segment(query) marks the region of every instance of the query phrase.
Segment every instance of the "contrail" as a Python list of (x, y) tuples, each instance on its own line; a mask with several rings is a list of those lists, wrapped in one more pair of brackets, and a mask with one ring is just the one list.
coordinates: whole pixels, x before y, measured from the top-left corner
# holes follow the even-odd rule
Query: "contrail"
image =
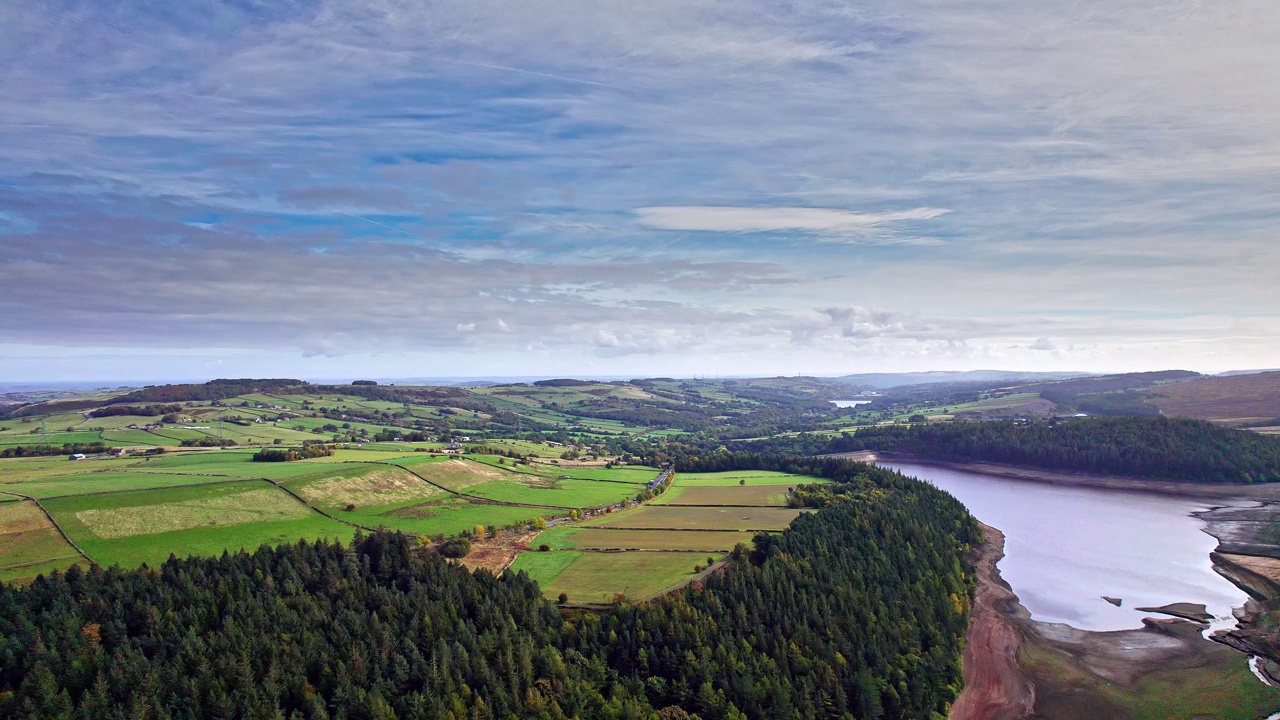
[(404, 234), (427, 243), (433, 246), (438, 250), (445, 251), (441, 244), (397, 227), (392, 226), (364, 217), (343, 211), (339, 210), (335, 210), (337, 213), (381, 227)]

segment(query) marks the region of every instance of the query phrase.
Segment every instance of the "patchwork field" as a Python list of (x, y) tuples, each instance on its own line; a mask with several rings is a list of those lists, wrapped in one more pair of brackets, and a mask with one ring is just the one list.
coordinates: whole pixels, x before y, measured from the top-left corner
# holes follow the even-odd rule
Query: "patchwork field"
[(116, 493), (106, 495), (65, 497), (44, 501), (45, 506), (69, 536), (100, 564), (134, 566), (143, 563), (158, 564), (172, 555), (208, 555), (297, 541), (301, 538), (350, 538), (353, 528), (320, 515), (285, 492), (262, 481)]
[(444, 496), (436, 499), (394, 507), (369, 508), (340, 514), (342, 518), (371, 527), (383, 526), (411, 533), (434, 536), (439, 534), (452, 535), (473, 529), (477, 526), (496, 527), (528, 523), (539, 517), (552, 518), (563, 514), (552, 510), (480, 503), (453, 496)]
[(153, 504), (106, 509), (83, 510), (75, 513), (75, 519), (98, 538), (109, 539), (162, 533), (199, 527), (206, 528), (261, 522), (271, 522), (308, 517), (312, 511), (286, 494), (272, 488), (262, 488)]
[(502, 479), (505, 472), (479, 463), (453, 458), (406, 458), (389, 462), (410, 469), (430, 482), (448, 489), (458, 491), (476, 485)]
[(762, 470), (740, 470), (733, 471), (697, 473), (679, 472), (673, 487), (688, 486), (731, 486), (780, 485), (787, 486), (820, 482), (824, 482), (822, 479), (779, 472)]
[(359, 507), (393, 505), (428, 499), (433, 496), (444, 495), (445, 491), (431, 485), (401, 468), (389, 466), (382, 468), (367, 466), (361, 466), (346, 470), (339, 474), (300, 483), (291, 483), (289, 487), (310, 503), (327, 508), (344, 508), (350, 504)]
[(78, 475), (51, 477), (42, 479), (0, 484), (0, 490), (12, 491), (39, 499), (79, 495), (175, 487), (226, 482), (237, 478), (217, 476), (143, 472), (124, 470), (95, 472)]
[(750, 532), (701, 530), (695, 531), (677, 531), (642, 529), (615, 529), (574, 526), (559, 526), (541, 533), (535, 540), (534, 546), (548, 544), (552, 550), (673, 550), (707, 552), (726, 552), (731, 550), (739, 543), (751, 544), (754, 533)]
[(512, 474), (505, 478), (468, 488), (468, 494), (504, 502), (544, 505), (563, 508), (584, 508), (615, 504), (633, 497), (637, 491), (636, 487), (628, 484), (576, 479), (556, 479), (537, 476)]
[(652, 596), (682, 584), (695, 576), (694, 566), (706, 566), (719, 560), (739, 543), (750, 544), (757, 531), (782, 531), (803, 511), (784, 507), (787, 487), (801, 483), (824, 482), (817, 478), (759, 471), (715, 473), (681, 473), (668, 491), (648, 504), (591, 518), (583, 522), (549, 528), (534, 538), (511, 566), (512, 571), (526, 571), (539, 582), (546, 597), (557, 598), (562, 592), (574, 603), (611, 602), (618, 593), (634, 599)]
[(642, 599), (689, 581), (698, 576), (694, 566), (707, 565), (707, 554), (699, 552), (585, 552), (562, 551), (549, 553), (523, 553), (515, 560), (509, 572), (526, 572), (539, 583), (547, 597), (556, 598), (563, 592), (571, 603), (611, 603), (620, 594), (632, 599)]
[(686, 507), (667, 505), (646, 505), (634, 510), (616, 513), (587, 521), (584, 525), (630, 529), (714, 530), (754, 531), (783, 530), (804, 510), (776, 507)]
[(756, 485), (740, 487), (728, 486), (700, 486), (684, 484), (682, 480), (652, 502), (656, 505), (719, 506), (758, 506), (765, 507), (786, 505), (787, 487), (779, 485)]

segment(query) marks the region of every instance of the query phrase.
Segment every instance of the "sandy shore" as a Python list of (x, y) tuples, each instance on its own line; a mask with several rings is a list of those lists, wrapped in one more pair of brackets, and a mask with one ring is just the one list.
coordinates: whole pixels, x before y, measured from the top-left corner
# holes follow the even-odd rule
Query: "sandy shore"
[(1035, 688), (1018, 665), (1019, 651), (1023, 642), (1022, 629), (1014, 619), (1015, 607), (1020, 608), (1018, 598), (1001, 578), (997, 563), (1004, 556), (1004, 536), (999, 530), (983, 524), (984, 541), (971, 558), (976, 572), (977, 593), (971, 613), (963, 660), (964, 690), (952, 707), (949, 717), (953, 720), (1012, 720), (1031, 717), (1035, 702)]

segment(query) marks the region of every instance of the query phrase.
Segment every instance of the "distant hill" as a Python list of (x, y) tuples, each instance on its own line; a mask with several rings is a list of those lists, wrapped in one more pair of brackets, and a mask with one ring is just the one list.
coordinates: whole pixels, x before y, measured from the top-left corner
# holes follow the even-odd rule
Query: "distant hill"
[(1149, 402), (1157, 406), (1163, 414), (1218, 421), (1250, 422), (1280, 418), (1280, 371), (1213, 377), (1202, 377), (1184, 382), (1156, 387), (1149, 391)]
[(832, 379), (851, 384), (878, 389), (917, 385), (943, 383), (980, 382), (985, 383), (1023, 381), (1044, 381), (1086, 377), (1091, 374), (1080, 372), (1028, 372), (989, 370), (976, 370), (974, 371), (936, 371), (901, 373), (866, 373), (843, 376)]
[(1226, 377), (1242, 375), (1247, 375), (1265, 373), (1276, 372), (1280, 371), (1280, 368), (1268, 368), (1264, 369), (1248, 369), (1227, 371), (1215, 374), (1218, 377)]

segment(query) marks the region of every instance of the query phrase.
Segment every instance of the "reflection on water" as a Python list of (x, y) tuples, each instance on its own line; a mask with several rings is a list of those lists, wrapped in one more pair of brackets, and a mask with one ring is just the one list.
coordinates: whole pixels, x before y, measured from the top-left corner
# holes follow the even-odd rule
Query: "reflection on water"
[[(1243, 605), (1246, 595), (1212, 570), (1209, 556), (1217, 541), (1202, 531), (1205, 524), (1190, 514), (1211, 507), (1205, 501), (1147, 493), (1079, 487), (1061, 487), (908, 463), (879, 463), (931, 482), (955, 496), (979, 519), (1002, 530), (1006, 537), (1006, 557), (998, 563), (1003, 576), (1035, 619), (1047, 622), (1062, 622), (1083, 630), (1115, 630), (1141, 627), (1141, 618), (1154, 615), (1135, 611), (1135, 607), (1164, 605), (1173, 602), (1203, 603), (1210, 613), (1229, 623), (1232, 608)], [(1108, 603), (1102, 596), (1121, 598), (1121, 608)]]

